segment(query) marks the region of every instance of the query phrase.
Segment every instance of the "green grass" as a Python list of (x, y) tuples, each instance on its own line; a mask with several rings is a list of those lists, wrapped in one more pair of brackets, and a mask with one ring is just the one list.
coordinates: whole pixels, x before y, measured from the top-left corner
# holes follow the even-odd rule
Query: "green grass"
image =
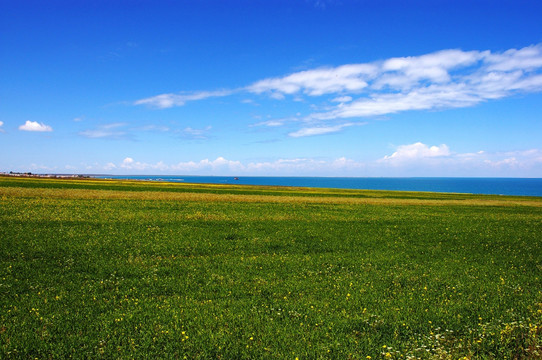
[(74, 358), (333, 359), (391, 359), (405, 358), (458, 359), (539, 359), (542, 355), (542, 198), (271, 187), (153, 183), (131, 181), (26, 179), (0, 178), (0, 358)]

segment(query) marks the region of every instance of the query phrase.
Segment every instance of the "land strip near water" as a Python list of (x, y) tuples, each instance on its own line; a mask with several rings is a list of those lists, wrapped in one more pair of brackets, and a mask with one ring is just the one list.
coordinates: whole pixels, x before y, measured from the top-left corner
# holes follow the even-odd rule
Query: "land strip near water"
[(427, 193), (100, 180), (47, 179), (0, 177), (0, 353), (2, 358), (168, 358), (209, 359), (391, 359), (410, 358), (433, 359), (539, 359), (542, 355), (542, 198)]

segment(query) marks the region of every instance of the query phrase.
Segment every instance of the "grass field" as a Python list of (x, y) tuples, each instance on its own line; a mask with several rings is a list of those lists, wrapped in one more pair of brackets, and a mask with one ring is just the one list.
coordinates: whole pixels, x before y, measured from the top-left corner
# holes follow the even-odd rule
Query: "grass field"
[(0, 358), (57, 359), (67, 358), (294, 359), (542, 359), (542, 198), (246, 186), (178, 184), (125, 181), (0, 178)]

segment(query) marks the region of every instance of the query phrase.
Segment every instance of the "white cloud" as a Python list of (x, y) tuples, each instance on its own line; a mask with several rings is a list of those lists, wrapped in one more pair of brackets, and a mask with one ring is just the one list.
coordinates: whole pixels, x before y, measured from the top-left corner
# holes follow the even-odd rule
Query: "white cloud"
[(343, 128), (352, 126), (357, 124), (351, 123), (342, 124), (333, 126), (323, 126), (309, 127), (303, 128), (294, 132), (288, 134), (291, 137), (301, 137), (326, 134), (338, 132), (342, 130)]
[(448, 82), (452, 79), (448, 71), (458, 67), (471, 65), (481, 58), (481, 53), (474, 51), (468, 52), (464, 52), (460, 50), (445, 50), (416, 57), (410, 57), (394, 58), (384, 61), (381, 66), (381, 74), (373, 84), (373, 87), (379, 89), (385, 86), (388, 86), (393, 89), (407, 89), (424, 80), (439, 84)]
[(112, 170), (117, 168), (117, 167), (114, 163), (110, 162), (108, 163), (104, 166), (104, 170), (108, 170), (106, 171)]
[(129, 166), (135, 161), (132, 158), (128, 157), (124, 159), (121, 166)]
[[(159, 162), (155, 164), (150, 164), (137, 161), (130, 157), (126, 157), (118, 167), (127, 170), (145, 171), (150, 170), (168, 171), (168, 166), (163, 163), (164, 162)], [(117, 168), (117, 166), (113, 163), (109, 163), (105, 166), (110, 170)]]
[(119, 129), (127, 125), (124, 123), (112, 123), (110, 124), (102, 125), (94, 129), (84, 130), (86, 131), (79, 132), (79, 135), (89, 138), (121, 138), (126, 136), (127, 134), (126, 132)]
[(166, 126), (154, 125), (147, 125), (137, 128), (135, 128), (135, 130), (146, 131), (151, 131), (166, 132), (170, 131), (170, 128)]
[(251, 173), (264, 174), (303, 174), (312, 171), (317, 171), (319, 167), (326, 163), (325, 161), (313, 159), (301, 158), (294, 158), (292, 159), (279, 159), (274, 161), (262, 162), (251, 162), (246, 167), (247, 171)]
[(29, 167), (30, 170), (35, 171), (41, 172), (50, 171), (57, 169), (56, 165), (52, 167), (40, 164), (31, 163)]
[[(269, 93), (276, 98), (282, 98), (285, 94), (292, 95), (300, 92), (312, 96), (318, 96), (329, 94), (372, 92), (381, 90), (385, 88), (393, 90), (403, 90), (411, 88), (423, 81), (438, 84), (446, 83), (452, 79), (449, 70), (472, 65), (482, 59), (486, 53), (475, 51), (465, 52), (460, 50), (452, 49), (414, 57), (391, 58), (387, 60), (370, 63), (354, 64), (349, 64), (331, 68), (314, 69), (291, 74), (284, 77), (272, 78), (261, 80), (247, 87), (248, 91), (256, 93)], [(332, 100), (336, 102), (347, 102), (350, 96), (344, 95)]]
[(236, 161), (228, 160), (223, 157), (219, 157), (214, 160), (205, 159), (198, 162), (191, 161), (187, 162), (180, 162), (174, 165), (169, 166), (171, 170), (179, 172), (187, 172), (191, 173), (198, 172), (214, 173), (219, 171), (229, 173), (237, 171), (242, 171), (244, 167), (240, 161)]
[(333, 68), (323, 68), (312, 70), (308, 70), (296, 73), (280, 78), (270, 78), (258, 81), (247, 88), (250, 92), (258, 94), (268, 92), (275, 97), (281, 96), (284, 94), (292, 94), (302, 92), (311, 96), (318, 96), (328, 94), (344, 92), (357, 92), (368, 86), (367, 80), (375, 75), (377, 68), (371, 64), (349, 64)]
[(472, 106), (480, 101), (478, 97), (465, 90), (465, 86), (461, 84), (446, 85), (448, 86), (433, 85), (412, 90), (406, 93), (390, 93), (376, 94), (370, 99), (363, 98), (347, 104), (342, 104), (333, 110), (327, 112), (310, 114), (309, 119), (327, 120), (341, 118), (347, 118), (366, 117), (390, 114), (411, 110), (425, 110), (441, 108), (448, 108)]
[(482, 153), (479, 158), (484, 160), (484, 164), (491, 166), (493, 168), (507, 168), (512, 170), (531, 169), (535, 167), (542, 168), (542, 149), (530, 149), (526, 150), (514, 151), (490, 154)]
[(539, 73), (542, 68), (542, 45), (516, 50), (510, 50), (502, 54), (492, 54), (488, 51), (478, 52), (464, 52), (457, 50), (448, 50), (413, 58), (398, 58), (385, 61), (381, 67), (382, 71), (371, 84), (371, 89), (367, 94), (347, 104), (340, 104), (330, 111), (312, 114), (307, 118), (324, 120), (376, 116), (416, 110), (435, 110), (473, 106), (484, 101), (506, 97), (519, 92), (536, 92), (542, 90), (542, 74)]
[(195, 174), (221, 172), (224, 173), (242, 171), (244, 167), (241, 162), (228, 160), (223, 157), (218, 157), (214, 160), (205, 159), (197, 162), (191, 161), (168, 165), (161, 161), (154, 163), (148, 163), (137, 161), (130, 157), (126, 157), (121, 163), (117, 165), (111, 162), (104, 167), (105, 170), (123, 169), (132, 172), (141, 172), (156, 171), (180, 174)]
[(402, 177), (406, 174), (416, 176), (500, 176), (507, 177), (511, 176), (518, 177), (529, 175), (542, 176), (542, 149), (533, 149), (517, 151), (491, 153), (484, 151), (480, 151), (468, 153), (456, 153), (451, 151), (448, 146), (444, 144), (431, 146), (419, 142), (412, 144), (398, 146), (395, 152), (376, 161), (372, 164), (374, 169), (389, 174), (391, 170), (394, 177), (399, 173)]
[(52, 127), (44, 124), (45, 123), (37, 123), (39, 122), (27, 120), (23, 125), (19, 126), (19, 130), (25, 131), (44, 132), (49, 132), (53, 131)]
[(110, 124), (101, 125), (93, 129), (90, 129), (79, 132), (79, 135), (93, 139), (105, 138), (114, 139), (130, 139), (138, 132), (146, 131), (159, 132), (170, 132), (173, 134), (178, 134), (184, 137), (195, 139), (206, 139), (209, 132), (212, 128), (210, 125), (203, 128), (197, 128), (187, 127), (183, 129), (172, 129), (166, 126), (154, 125), (148, 125), (136, 127), (128, 127), (128, 123), (112, 123)]
[(206, 126), (205, 128), (199, 129), (194, 128), (190, 127), (186, 127), (182, 132), (185, 136), (195, 139), (205, 139), (207, 138), (206, 134), (212, 129), (212, 126)]
[(139, 173), (150, 172), (158, 170), (165, 173), (184, 174), (251, 174), (260, 174), (265, 173), (270, 174), (278, 172), (293, 174), (297, 174), (301, 172), (309, 174), (312, 170), (325, 169), (328, 165), (334, 169), (343, 168), (350, 162), (344, 158), (331, 162), (320, 160), (302, 158), (286, 159), (280, 159), (270, 162), (251, 162), (244, 164), (240, 161), (234, 160), (229, 160), (221, 156), (213, 160), (205, 159), (198, 161), (187, 161), (169, 165), (162, 162), (152, 164), (137, 161), (130, 157), (126, 157), (120, 164), (115, 164), (111, 162), (101, 168), (107, 170), (120, 170)]
[(420, 142), (418, 142), (413, 144), (397, 146), (397, 150), (392, 155), (386, 156), (381, 160), (388, 161), (412, 161), (421, 159), (426, 158), (443, 157), (448, 156), (451, 154), (449, 149), (447, 145), (443, 144), (438, 146), (429, 146)]
[(354, 99), (350, 96), (340, 96), (342, 97), (337, 97), (331, 100), (333, 102), (345, 103), (348, 102), (352, 101)]
[(1, 121), (0, 122), (0, 133), (6, 132), (2, 129), (1, 127), (5, 124)]
[[(482, 102), (503, 98), (517, 94), (542, 91), (542, 43), (518, 49), (510, 49), (503, 52), (492, 52), (488, 50), (465, 51), (458, 49), (447, 49), (417, 56), (390, 58), (372, 62), (347, 64), (334, 67), (325, 67), (300, 71), (283, 76), (266, 78), (255, 82), (243, 88), (175, 94), (163, 94), (137, 101), (133, 104), (162, 108), (184, 105), (188, 101), (202, 100), (213, 97), (227, 96), (240, 92), (257, 95), (264, 94), (281, 101), (302, 101), (314, 112), (295, 117), (302, 120), (299, 130), (290, 132), (289, 136), (298, 137), (334, 132), (340, 130), (337, 125), (324, 123), (336, 119), (349, 119), (371, 117), (410, 111), (440, 110), (473, 106)], [(286, 125), (282, 120), (270, 120), (259, 124), (270, 126)]]
[(486, 57), (486, 61), (488, 64), (488, 70), (491, 71), (504, 71), (503, 72), (519, 70), (528, 71), (532, 71), (542, 67), (542, 44), (538, 44), (519, 49), (512, 49), (508, 50), (503, 53), (492, 54), (488, 53)]
[(186, 102), (192, 101), (201, 100), (213, 97), (222, 97), (231, 95), (237, 91), (233, 90), (219, 90), (215, 91), (204, 91), (185, 94), (172, 94), (174, 93), (163, 94), (135, 101), (133, 105), (146, 105), (152, 107), (163, 109), (166, 108), (170, 108), (176, 106), (182, 106), (186, 104)]
[(171, 173), (182, 174), (223, 174), (272, 173), (279, 172), (292, 174), (296, 174), (300, 172), (309, 173), (311, 171), (324, 169), (329, 166), (335, 169), (339, 168), (343, 168), (348, 164), (352, 164), (352, 161), (342, 158), (331, 162), (327, 161), (303, 158), (285, 159), (280, 159), (270, 162), (250, 162), (246, 164), (235, 160), (229, 160), (223, 157), (218, 157), (214, 160), (205, 159), (198, 161), (190, 161), (167, 165), (162, 162), (152, 164), (135, 161), (133, 158), (127, 157), (118, 165), (109, 162), (103, 169), (110, 170), (120, 169), (132, 171), (151, 171), (158, 170)]
[(87, 171), (107, 171), (123, 173), (148, 174), (205, 175), (249, 175), (300, 176), (505, 176), (542, 176), (542, 149), (533, 149), (493, 153), (482, 151), (466, 153), (458, 153), (451, 151), (447, 145), (428, 145), (421, 142), (398, 146), (393, 153), (379, 159), (363, 161), (341, 157), (333, 159), (325, 158), (281, 158), (272, 160), (248, 161), (230, 160), (221, 156), (212, 160), (186, 161), (170, 164), (160, 161), (156, 163), (145, 163), (128, 156), (119, 163), (108, 162), (104, 167), (96, 164), (87, 168)]
[(299, 119), (297, 116), (301, 115), (297, 112), (296, 117), (280, 118), (273, 119), (262, 121), (254, 124), (248, 125), (251, 127), (261, 126), (272, 127), (278, 127), (286, 125), (288, 123), (294, 123), (299, 121)]
[(269, 120), (261, 122), (251, 125), (252, 126), (259, 126), (276, 127), (284, 125), (284, 123), (288, 120), (282, 119), (276, 119), (274, 120)]

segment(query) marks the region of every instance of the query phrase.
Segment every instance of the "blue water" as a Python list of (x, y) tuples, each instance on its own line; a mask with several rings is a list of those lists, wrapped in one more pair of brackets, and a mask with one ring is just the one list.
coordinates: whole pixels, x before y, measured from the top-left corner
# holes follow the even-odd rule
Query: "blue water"
[(236, 184), (308, 187), (355, 189), (414, 191), (483, 194), (533, 196), (542, 196), (542, 178), (375, 178), (365, 178), (313, 177), (240, 177), (236, 181), (234, 177), (222, 176), (158, 176), (144, 175), (132, 176), (128, 175), (122, 176), (113, 176), (101, 175), (94, 177), (101, 178), (126, 179), (196, 183)]

